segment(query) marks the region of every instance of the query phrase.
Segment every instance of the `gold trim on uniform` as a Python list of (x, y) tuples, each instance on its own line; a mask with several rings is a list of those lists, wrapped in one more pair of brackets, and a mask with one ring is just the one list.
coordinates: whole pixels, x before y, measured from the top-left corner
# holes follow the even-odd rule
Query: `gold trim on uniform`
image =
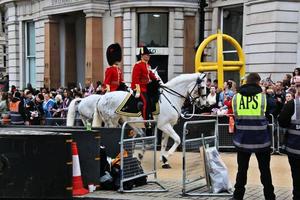
[(139, 117), (143, 114), (141, 112), (135, 113), (130, 113), (121, 111), (121, 110), (128, 100), (130, 98), (131, 94), (129, 93), (128, 93), (124, 100), (122, 102), (118, 107), (115, 112), (118, 114), (130, 117)]

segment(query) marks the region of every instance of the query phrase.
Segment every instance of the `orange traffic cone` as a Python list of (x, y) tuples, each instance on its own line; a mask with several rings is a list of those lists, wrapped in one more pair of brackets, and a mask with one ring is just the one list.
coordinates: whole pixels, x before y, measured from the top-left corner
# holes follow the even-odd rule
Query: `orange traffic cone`
[(229, 116), (229, 133), (234, 133), (234, 120), (233, 116)]
[(88, 193), (89, 193), (89, 191), (83, 187), (83, 182), (82, 182), (80, 166), (79, 161), (78, 151), (77, 147), (76, 142), (72, 142), (73, 164), (73, 196), (79, 196), (84, 195)]

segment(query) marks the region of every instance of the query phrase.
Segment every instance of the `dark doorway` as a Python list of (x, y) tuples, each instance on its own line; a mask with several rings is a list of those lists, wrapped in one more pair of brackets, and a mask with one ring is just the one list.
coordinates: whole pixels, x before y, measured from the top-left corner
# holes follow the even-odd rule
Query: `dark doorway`
[(168, 80), (168, 55), (151, 55), (150, 61), (149, 62), (151, 66), (152, 69), (155, 69), (157, 66), (158, 73), (164, 83), (166, 83)]
[[(155, 69), (157, 66), (158, 73), (163, 82), (166, 83), (168, 80), (168, 55), (151, 55), (149, 63), (152, 69)], [(137, 56), (137, 60), (140, 60), (140, 56)]]

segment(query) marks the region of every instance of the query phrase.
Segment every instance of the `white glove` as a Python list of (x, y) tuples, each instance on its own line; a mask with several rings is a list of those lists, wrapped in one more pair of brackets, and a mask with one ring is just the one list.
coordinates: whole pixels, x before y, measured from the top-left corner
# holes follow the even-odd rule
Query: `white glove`
[(128, 86), (127, 91), (132, 95), (133, 94), (133, 90), (129, 87)]
[(139, 98), (140, 97), (140, 93), (138, 91), (135, 95), (135, 98)]

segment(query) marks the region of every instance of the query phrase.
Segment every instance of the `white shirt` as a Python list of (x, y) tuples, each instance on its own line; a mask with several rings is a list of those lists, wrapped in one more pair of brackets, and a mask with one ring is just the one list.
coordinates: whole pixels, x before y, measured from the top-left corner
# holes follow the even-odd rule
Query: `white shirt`
[(207, 97), (207, 99), (206, 99), (209, 105), (213, 105), (217, 103), (216, 100), (217, 93), (216, 95), (216, 92), (213, 96), (210, 92), (209, 95)]

